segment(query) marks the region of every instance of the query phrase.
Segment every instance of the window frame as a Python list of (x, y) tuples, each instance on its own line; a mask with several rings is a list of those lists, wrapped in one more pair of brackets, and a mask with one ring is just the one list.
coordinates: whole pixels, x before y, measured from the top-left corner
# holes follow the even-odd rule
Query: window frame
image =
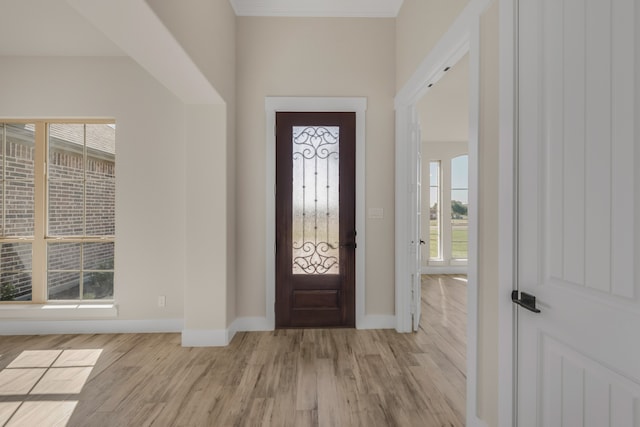
[[(12, 119), (0, 118), (0, 122), (7, 125), (18, 124), (34, 124), (34, 233), (32, 237), (8, 237), (0, 236), (0, 244), (7, 243), (32, 243), (32, 256), (31, 301), (0, 301), (0, 304), (79, 304), (111, 303), (115, 301), (116, 292), (115, 277), (115, 264), (113, 269), (114, 275), (113, 297), (102, 299), (82, 299), (82, 282), (78, 299), (48, 299), (48, 273), (47, 247), (49, 243), (115, 243), (116, 238), (115, 234), (110, 236), (52, 236), (48, 236), (49, 204), (48, 194), (49, 156), (49, 124), (70, 124), (91, 125), (96, 124), (115, 125), (117, 121), (113, 118), (44, 119)], [(83, 148), (84, 172), (86, 176), (86, 161), (87, 157), (86, 134)], [(83, 210), (83, 221), (86, 225), (86, 206)], [(80, 264), (80, 271), (84, 271), (84, 265)], [(86, 189), (84, 196), (86, 203)]]
[[(428, 222), (429, 228), (429, 250), (427, 260), (430, 261), (443, 261), (443, 241), (442, 200), (442, 176), (443, 178), (442, 164), (442, 160), (429, 160), (429, 218)], [(437, 222), (436, 226), (437, 234), (437, 257), (431, 257), (431, 190), (436, 187), (436, 201), (437, 205), (436, 212), (436, 218)], [(431, 167), (433, 163), (437, 164), (437, 182), (434, 186), (431, 177)]]
[(468, 153), (464, 153), (451, 158), (449, 163), (451, 178), (449, 189), (450, 193), (451, 217), (448, 222), (450, 229), (450, 249), (449, 258), (451, 262), (466, 262), (468, 259), (469, 248), (468, 239), (468, 212), (467, 215), (467, 229), (466, 252), (467, 256), (464, 258), (459, 258), (454, 256), (454, 242), (461, 242), (454, 239), (453, 207), (452, 209), (454, 199), (453, 195), (455, 191), (467, 191), (467, 209), (468, 207), (468, 201), (469, 187), (468, 176), (467, 178), (466, 187), (454, 187), (453, 183), (454, 161), (461, 158), (466, 157), (467, 159), (467, 172), (468, 170)]

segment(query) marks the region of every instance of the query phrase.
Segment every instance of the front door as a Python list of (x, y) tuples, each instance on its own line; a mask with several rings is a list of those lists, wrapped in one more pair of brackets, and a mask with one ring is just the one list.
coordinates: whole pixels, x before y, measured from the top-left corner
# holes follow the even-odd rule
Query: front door
[(531, 311), (534, 301), (521, 294), (514, 296), (524, 307), (518, 307), (518, 397), (517, 414), (518, 426), (635, 426), (640, 426), (640, 171), (640, 8), (638, 0), (519, 0), (519, 155), (517, 276), (519, 291), (536, 296), (536, 311)]
[(276, 327), (355, 327), (355, 259), (356, 241), (355, 218), (355, 113), (315, 112), (277, 112), (276, 120)]

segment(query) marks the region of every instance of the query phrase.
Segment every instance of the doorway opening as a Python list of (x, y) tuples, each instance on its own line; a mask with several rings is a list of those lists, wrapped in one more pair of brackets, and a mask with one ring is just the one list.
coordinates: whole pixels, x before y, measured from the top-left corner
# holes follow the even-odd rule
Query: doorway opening
[[(466, 8), (453, 25), (424, 60), (407, 83), (398, 93), (395, 100), (396, 108), (396, 309), (397, 331), (408, 332), (415, 329), (416, 298), (420, 302), (422, 284), (414, 279), (423, 273), (419, 246), (421, 238), (420, 224), (432, 216), (426, 212), (421, 215), (411, 208), (415, 207), (416, 165), (420, 158), (421, 140), (415, 136), (420, 133), (418, 107), (420, 101), (464, 56), (468, 55), (469, 70), (467, 76), (469, 84), (468, 135), (468, 161), (467, 264), (466, 294), (467, 298), (466, 329), (466, 422), (472, 425), (477, 421), (477, 390), (478, 306), (477, 225), (479, 89), (479, 17), (483, 9), (482, 4), (474, 4), (478, 8)], [(428, 153), (424, 152), (422, 160), (428, 168)], [(416, 263), (416, 252), (420, 258)], [(423, 183), (421, 187), (430, 188)]]

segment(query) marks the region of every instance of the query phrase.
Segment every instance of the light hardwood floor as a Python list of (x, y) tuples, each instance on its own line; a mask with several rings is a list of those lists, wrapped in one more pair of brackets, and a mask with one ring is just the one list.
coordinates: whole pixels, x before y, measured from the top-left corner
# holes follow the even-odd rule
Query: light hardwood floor
[(346, 329), (318, 330), (278, 330), (274, 332), (239, 333), (227, 348), (181, 348), (179, 334), (64, 335), (0, 337), (0, 425), (38, 427), (51, 425), (86, 426), (430, 426), (463, 426), (465, 416), (465, 344), (466, 278), (462, 276), (423, 276), (422, 329), (416, 334), (398, 334), (391, 330), (361, 331)]

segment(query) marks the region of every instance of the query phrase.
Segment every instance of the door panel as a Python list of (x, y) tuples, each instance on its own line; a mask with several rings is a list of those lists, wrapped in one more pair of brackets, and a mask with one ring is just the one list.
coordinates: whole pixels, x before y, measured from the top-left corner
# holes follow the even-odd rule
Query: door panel
[(640, 123), (639, 38), (640, 8), (634, 0), (519, 0), (519, 116), (518, 257), (518, 288), (536, 296), (540, 315), (518, 308), (518, 426), (599, 426), (640, 425), (640, 283), (638, 274), (640, 234), (638, 224), (639, 176), (634, 166), (640, 163), (639, 141), (635, 123)]
[(300, 327), (355, 326), (355, 113), (300, 113), (278, 112), (276, 119), (276, 327)]

